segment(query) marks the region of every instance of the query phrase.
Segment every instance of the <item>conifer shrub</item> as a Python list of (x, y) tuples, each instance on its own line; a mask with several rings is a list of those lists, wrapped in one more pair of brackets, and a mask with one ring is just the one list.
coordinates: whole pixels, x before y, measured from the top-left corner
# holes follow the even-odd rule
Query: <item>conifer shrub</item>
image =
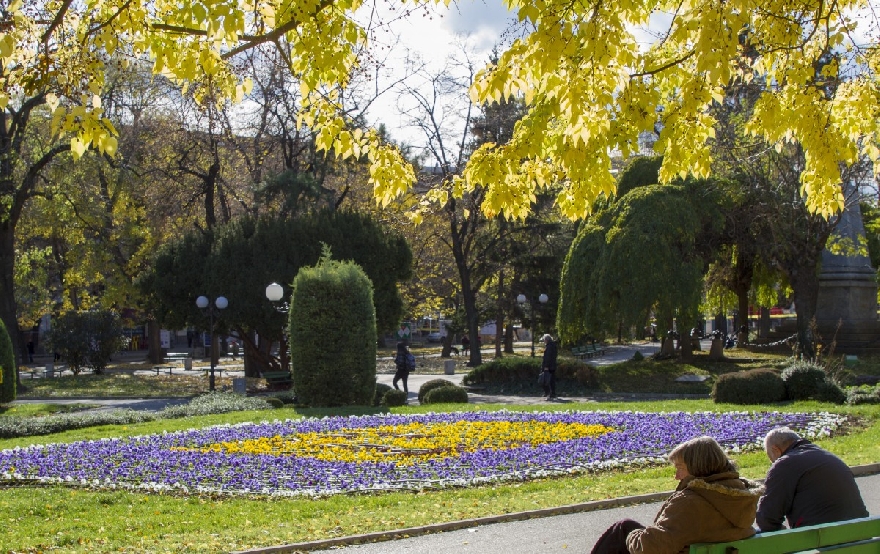
[(16, 382), (16, 364), (11, 339), (2, 321), (0, 321), (0, 404), (14, 401), (17, 395)]
[(377, 341), (376, 320), (371, 282), (361, 268), (352, 262), (335, 261), (330, 258), (329, 248), (325, 248), (321, 259), (316, 266), (301, 269), (294, 280), (289, 315), (290, 348), (293, 383), (299, 402), (305, 406), (326, 407), (353, 405), (370, 406), (373, 402), (376, 390), (376, 359)]
[(716, 378), (711, 395), (716, 403), (747, 404), (759, 404), (779, 402), (785, 399), (785, 385), (778, 373), (770, 369), (754, 369), (746, 371), (735, 372), (721, 375)]
[(826, 380), (826, 374), (823, 367), (813, 362), (798, 360), (793, 363), (784, 369), (782, 373), (782, 378), (785, 384), (787, 398), (791, 400), (804, 400), (816, 398), (819, 392), (820, 388)]
[(407, 394), (402, 390), (391, 388), (390, 390), (386, 391), (382, 398), (382, 404), (389, 407), (406, 405), (407, 399)]
[(432, 389), (426, 393), (423, 403), (426, 404), (453, 403), (468, 403), (468, 396), (467, 391), (462, 387), (453, 385), (451, 386), (445, 386)]
[(419, 390), (418, 395), (418, 399), (420, 403), (425, 403), (425, 397), (427, 393), (434, 389), (449, 386), (455, 386), (455, 384), (448, 380), (444, 379), (432, 379), (422, 384)]

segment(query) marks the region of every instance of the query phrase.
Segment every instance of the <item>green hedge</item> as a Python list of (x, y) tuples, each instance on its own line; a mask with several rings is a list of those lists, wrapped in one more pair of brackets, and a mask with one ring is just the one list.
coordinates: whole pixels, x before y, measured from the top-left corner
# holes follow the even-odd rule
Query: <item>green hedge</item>
[(382, 383), (376, 383), (376, 387), (375, 392), (373, 403), (374, 406), (378, 406), (382, 405), (384, 396), (389, 390), (393, 390), (392, 386)]
[[(541, 369), (541, 357), (533, 357), (510, 356), (492, 361), (474, 368), (463, 377), (462, 384), (467, 385), (475, 385), (491, 383), (535, 382)], [(579, 361), (564, 358), (560, 358), (557, 364), (556, 377), (557, 381), (567, 379), (575, 380), (581, 385), (590, 388), (596, 388), (598, 384), (598, 373), (594, 367)]]
[(462, 387), (454, 386), (445, 386), (432, 389), (427, 392), (424, 398), (424, 404), (455, 403), (468, 403), (468, 395), (466, 390)]
[[(373, 404), (376, 388), (376, 359), (377, 341), (376, 320), (371, 282), (361, 268), (352, 262), (341, 262), (330, 259), (330, 252), (326, 249), (318, 266), (302, 268), (294, 280), (289, 322), (293, 383), (299, 402), (305, 406), (328, 407), (354, 405), (367, 406)], [(347, 325), (343, 322), (355, 322)]]
[(779, 402), (785, 399), (785, 385), (781, 377), (776, 371), (769, 369), (756, 369), (720, 375), (716, 379), (711, 395), (716, 403), (749, 404), (759, 404)]
[(386, 391), (382, 398), (382, 404), (389, 407), (406, 405), (407, 401), (407, 394), (402, 390), (394, 389), (392, 388)]
[(455, 384), (448, 380), (444, 379), (433, 379), (422, 384), (418, 393), (418, 399), (420, 403), (425, 403), (425, 396), (432, 390), (438, 388), (450, 386), (455, 386)]
[(819, 393), (820, 388), (826, 380), (826, 374), (822, 366), (812, 362), (799, 360), (785, 368), (782, 373), (782, 378), (785, 384), (787, 398), (791, 400), (806, 400), (816, 398)]

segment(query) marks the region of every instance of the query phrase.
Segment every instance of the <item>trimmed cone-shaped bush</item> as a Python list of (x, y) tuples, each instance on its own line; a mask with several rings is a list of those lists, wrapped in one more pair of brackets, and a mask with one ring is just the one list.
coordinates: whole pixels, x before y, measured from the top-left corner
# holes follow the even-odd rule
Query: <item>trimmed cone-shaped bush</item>
[(327, 407), (350, 405), (372, 405), (376, 390), (376, 362), (377, 334), (371, 282), (361, 268), (352, 262), (339, 262), (330, 259), (329, 249), (325, 253), (317, 266), (301, 269), (294, 280), (289, 319), (292, 373), (294, 389), (301, 405)]
[(454, 386), (446, 386), (432, 389), (428, 391), (424, 398), (424, 404), (453, 403), (468, 403), (468, 395), (465, 388), (453, 385)]
[(418, 395), (418, 399), (420, 403), (424, 403), (426, 401), (424, 399), (426, 394), (430, 391), (434, 389), (449, 386), (455, 386), (455, 384), (448, 380), (444, 379), (434, 379), (426, 382), (422, 384), (419, 390)]
[(16, 382), (16, 365), (11, 340), (5, 326), (0, 319), (0, 403), (8, 403), (14, 401), (17, 395)]
[(716, 403), (749, 404), (759, 404), (779, 402), (785, 398), (785, 385), (780, 377), (775, 371), (768, 369), (756, 369), (720, 375), (716, 380), (711, 395)]

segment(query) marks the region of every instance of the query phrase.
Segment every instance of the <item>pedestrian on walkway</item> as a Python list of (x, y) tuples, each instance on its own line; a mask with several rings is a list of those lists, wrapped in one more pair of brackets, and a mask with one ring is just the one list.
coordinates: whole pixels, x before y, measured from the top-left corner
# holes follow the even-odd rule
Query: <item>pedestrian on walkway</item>
[(555, 374), (557, 367), (558, 346), (550, 334), (545, 334), (542, 338), (545, 348), (542, 360), (542, 371), (545, 372), (543, 381), (542, 382), (546, 400), (551, 400), (556, 398), (555, 379)]
[(398, 381), (402, 381), (404, 393), (408, 394), (408, 387), (407, 383), (409, 374), (414, 368), (415, 362), (414, 357), (406, 346), (406, 342), (397, 342), (397, 352), (395, 358), (396, 371), (392, 383), (395, 389), (400, 390), (398, 386)]
[(765, 481), (765, 492), (758, 503), (756, 519), (757, 526), (764, 532), (783, 529), (783, 520), (787, 520), (789, 528), (814, 525), (864, 517), (869, 515), (851, 470), (840, 458), (802, 438), (788, 427), (772, 429), (765, 437), (765, 450), (772, 463)]
[(740, 478), (734, 464), (712, 437), (702, 436), (682, 443), (672, 450), (666, 458), (675, 466), (675, 478), (680, 482), (675, 492), (663, 503), (652, 525), (646, 527), (631, 519), (624, 519), (613, 524), (599, 539), (592, 550), (592, 554), (676, 554), (688, 548), (691, 544), (703, 542), (723, 542), (743, 539), (755, 535), (753, 525), (756, 508), (761, 489)]

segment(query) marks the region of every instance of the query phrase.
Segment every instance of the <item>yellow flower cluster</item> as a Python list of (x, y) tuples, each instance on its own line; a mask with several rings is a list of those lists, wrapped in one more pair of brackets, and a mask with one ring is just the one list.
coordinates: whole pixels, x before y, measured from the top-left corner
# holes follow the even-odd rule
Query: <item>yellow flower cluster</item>
[(244, 441), (216, 443), (197, 449), (202, 452), (310, 457), (325, 461), (344, 462), (369, 462), (390, 461), (406, 465), (418, 463), (425, 460), (456, 456), (462, 453), (486, 449), (502, 450), (525, 446), (533, 446), (576, 439), (596, 437), (614, 431), (611, 427), (576, 423), (518, 422), (501, 421), (489, 422), (472, 422), (460, 421), (452, 423), (414, 423), (366, 428), (355, 428), (323, 433), (304, 433), (288, 436), (263, 437)]

